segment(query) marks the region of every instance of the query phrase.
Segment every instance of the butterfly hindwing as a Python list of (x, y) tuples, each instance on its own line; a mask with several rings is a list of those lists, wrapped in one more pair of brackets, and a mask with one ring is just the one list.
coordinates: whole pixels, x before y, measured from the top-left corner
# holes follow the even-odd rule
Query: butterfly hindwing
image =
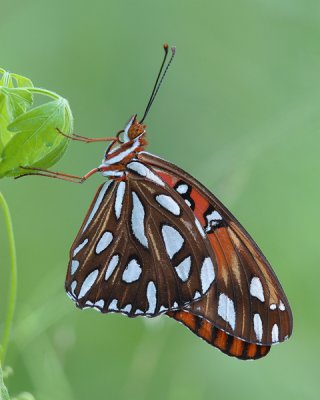
[(234, 336), (228, 334), (222, 330), (217, 328), (210, 322), (204, 318), (187, 311), (181, 310), (173, 312), (168, 312), (167, 315), (177, 320), (187, 327), (194, 333), (208, 343), (216, 347), (224, 353), (230, 356), (245, 360), (253, 360), (261, 358), (265, 356), (269, 353), (271, 346), (258, 345), (254, 343), (250, 343), (237, 338)]
[(204, 229), (214, 251), (218, 270), (217, 276), (207, 295), (200, 300), (182, 308), (185, 312), (194, 314), (209, 321), (217, 328), (231, 335), (250, 343), (255, 343), (259, 345), (269, 345), (283, 341), (290, 336), (292, 329), (292, 315), (287, 299), (270, 265), (250, 236), (233, 216), (211, 193), (192, 177), (174, 165), (160, 159), (145, 152), (141, 152), (138, 157), (144, 162), (152, 166), (153, 171), (175, 189), (192, 210)]
[(207, 293), (216, 275), (215, 257), (209, 241), (188, 205), (181, 201), (179, 194), (158, 177), (152, 174), (146, 166), (138, 162), (133, 162), (128, 165), (128, 173), (125, 181), (109, 181), (100, 187), (70, 252), (70, 261), (66, 282), (66, 289), (80, 308), (94, 307), (103, 312), (121, 312), (132, 317), (141, 315), (154, 316), (170, 310), (179, 309)]

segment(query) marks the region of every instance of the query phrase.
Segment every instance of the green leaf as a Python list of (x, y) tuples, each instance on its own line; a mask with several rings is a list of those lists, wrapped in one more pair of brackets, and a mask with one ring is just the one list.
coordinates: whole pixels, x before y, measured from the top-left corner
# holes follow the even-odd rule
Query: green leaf
[(0, 68), (0, 77), (1, 75), (0, 84), (0, 153), (15, 133), (9, 131), (7, 127), (13, 120), (26, 111), (33, 103), (33, 94), (27, 89), (33, 87), (32, 81), (25, 77), (16, 74), (12, 74)]
[(10, 119), (8, 113), (7, 107), (6, 96), (2, 93), (0, 93), (0, 153), (6, 144), (11, 138), (14, 134), (14, 133), (8, 131), (7, 127), (10, 122)]
[(11, 88), (16, 87), (33, 87), (33, 83), (32, 82), (29, 78), (13, 73), (11, 73), (1, 68), (0, 69), (0, 87), (2, 86)]
[(36, 167), (47, 168), (51, 166), (60, 159), (67, 147), (69, 142), (67, 138), (57, 132), (56, 127), (68, 134), (73, 130), (72, 121), (72, 116), (68, 102), (64, 98), (60, 98), (34, 108), (17, 117), (8, 127), (9, 131), (15, 134), (4, 148), (0, 157), (0, 177), (7, 176), (14, 176), (26, 173), (26, 170), (19, 167)]
[(8, 120), (6, 114), (3, 112), (1, 112), (1, 102), (0, 105), (0, 154), (6, 143), (10, 140), (13, 135), (13, 134), (8, 131), (7, 128)]
[(28, 89), (24, 88), (0, 88), (0, 98), (3, 97), (3, 98), (0, 102), (2, 105), (2, 107), (6, 107), (6, 113), (10, 122), (26, 111), (33, 103), (33, 96)]
[(8, 87), (12, 87), (13, 85), (12, 78), (11, 74), (7, 71), (3, 69), (0, 69), (1, 78), (0, 79), (0, 86)]
[(11, 75), (13, 79), (13, 81), (15, 81), (17, 87), (32, 87), (34, 86), (32, 82), (29, 78), (19, 75), (12, 73)]
[[(48, 90), (34, 87), (31, 80), (23, 76), (10, 73), (0, 68), (0, 177), (19, 175), (28, 172), (20, 166), (31, 167), (48, 168), (54, 164), (62, 157), (68, 146), (69, 140), (57, 132), (57, 127), (67, 134), (71, 133), (73, 128), (73, 117), (68, 102), (57, 94)], [(30, 109), (33, 103), (33, 96), (39, 94), (47, 96), (54, 100), (37, 107)]]

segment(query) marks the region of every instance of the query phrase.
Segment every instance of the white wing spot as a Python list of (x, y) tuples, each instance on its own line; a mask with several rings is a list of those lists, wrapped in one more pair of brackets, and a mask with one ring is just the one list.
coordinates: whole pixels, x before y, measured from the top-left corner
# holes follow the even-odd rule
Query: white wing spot
[(259, 299), (262, 303), (263, 302), (265, 301), (263, 288), (260, 279), (257, 277), (253, 277), (250, 284), (250, 294), (255, 297)]
[(117, 254), (115, 254), (111, 259), (108, 265), (105, 275), (105, 280), (107, 281), (114, 271), (117, 266), (119, 262), (119, 255)]
[(234, 331), (235, 328), (236, 318), (235, 313), (234, 302), (227, 296), (225, 294), (221, 293), (219, 297), (218, 310), (218, 315), (222, 318), (227, 322), (228, 322)]
[(280, 311), (284, 311), (285, 310), (285, 306), (283, 302), (281, 300), (279, 304), (279, 309)]
[(132, 197), (133, 205), (131, 219), (132, 229), (133, 233), (136, 238), (141, 244), (147, 248), (148, 248), (148, 242), (147, 238), (145, 234), (145, 214), (144, 207), (140, 200), (135, 192), (132, 192)]
[(203, 294), (207, 292), (215, 278), (214, 266), (210, 257), (208, 257), (204, 259), (201, 269), (200, 277), (201, 279), (202, 290)]
[(257, 313), (255, 313), (253, 318), (254, 330), (258, 341), (261, 342), (263, 335), (263, 327), (261, 318), (259, 314)]
[(93, 219), (93, 218), (101, 204), (106, 193), (108, 188), (112, 182), (111, 180), (109, 181), (107, 181), (102, 187), (97, 198), (93, 208), (83, 229), (82, 232), (84, 232)]
[(201, 297), (201, 295), (199, 291), (195, 291), (193, 299), (195, 300)]
[(279, 329), (277, 324), (274, 324), (272, 328), (271, 337), (272, 335), (272, 342), (275, 343), (279, 342)]
[(180, 194), (184, 194), (188, 192), (188, 188), (187, 184), (180, 184), (176, 189), (176, 191)]
[(198, 219), (196, 217), (195, 219), (195, 223), (197, 227), (198, 230), (203, 238), (207, 237), (206, 236), (206, 235)]
[(135, 311), (135, 315), (144, 314), (144, 312), (142, 310), (138, 309)]
[(213, 211), (212, 213), (206, 216), (207, 222), (206, 232), (210, 232), (212, 228), (213, 227), (217, 226), (223, 218), (222, 217), (217, 211)]
[(139, 263), (138, 263), (136, 259), (132, 259), (128, 264), (125, 269), (122, 276), (122, 280), (126, 282), (127, 283), (131, 283), (138, 280), (141, 274), (142, 270)]
[(170, 259), (172, 259), (175, 254), (181, 249), (184, 243), (184, 239), (178, 231), (174, 228), (168, 225), (163, 225), (162, 230), (162, 236), (165, 244), (166, 250), (168, 254)]
[(179, 216), (181, 211), (179, 206), (177, 202), (171, 197), (170, 196), (161, 194), (156, 196), (156, 201), (164, 208), (170, 212), (174, 215)]
[(86, 295), (96, 281), (97, 277), (98, 277), (99, 271), (97, 268), (96, 270), (92, 271), (86, 278), (83, 283), (79, 294), (78, 299), (80, 299)]
[(173, 307), (173, 308), (177, 308), (178, 307), (178, 303), (176, 302), (174, 302)]
[(74, 249), (73, 256), (74, 257), (81, 251), (88, 242), (88, 238), (85, 239), (85, 240)]
[(94, 303), (94, 306), (97, 307), (101, 308), (101, 309), (103, 308), (105, 303), (103, 299), (100, 300)]
[(113, 235), (111, 232), (107, 231), (103, 233), (103, 234), (99, 240), (96, 247), (96, 253), (99, 254), (102, 252), (109, 246), (113, 239)]
[(117, 311), (118, 309), (118, 301), (117, 299), (113, 299), (110, 303), (108, 309), (110, 310)]
[(74, 280), (71, 284), (71, 294), (75, 297), (76, 297), (75, 294), (75, 290), (77, 285), (77, 281)]
[(159, 310), (159, 312), (163, 312), (168, 310), (168, 308), (164, 306), (161, 306)]
[(139, 162), (134, 161), (127, 164), (127, 168), (148, 179), (161, 186), (165, 186), (164, 182), (160, 179), (160, 177), (155, 174), (148, 168), (143, 164)]
[(148, 283), (147, 290), (147, 299), (149, 304), (149, 308), (147, 309), (146, 313), (150, 314), (154, 314), (155, 312), (157, 301), (157, 296), (156, 298), (157, 292), (156, 287), (153, 281), (151, 281)]
[(176, 271), (178, 276), (182, 282), (186, 282), (189, 279), (191, 266), (191, 256), (187, 256), (179, 265), (178, 264), (175, 268)]
[(118, 186), (116, 194), (115, 205), (114, 204), (116, 218), (118, 219), (120, 218), (123, 202), (123, 200), (125, 192), (125, 187), (126, 185), (124, 181), (121, 181)]
[(73, 275), (76, 271), (78, 268), (80, 264), (79, 261), (75, 260), (72, 260), (71, 265), (71, 275)]
[(274, 303), (270, 305), (270, 308), (271, 310), (275, 310), (277, 306), (276, 307), (276, 303), (275, 305)]
[(191, 207), (191, 202), (187, 199), (185, 199), (185, 203), (190, 207)]
[(130, 312), (132, 308), (132, 305), (130, 304), (128, 304), (123, 308), (120, 310), (127, 313), (131, 313)]

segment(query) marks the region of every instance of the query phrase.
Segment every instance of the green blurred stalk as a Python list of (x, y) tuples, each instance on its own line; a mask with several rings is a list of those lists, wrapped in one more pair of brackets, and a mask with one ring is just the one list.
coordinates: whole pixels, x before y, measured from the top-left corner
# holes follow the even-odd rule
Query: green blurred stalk
[(0, 347), (0, 364), (4, 365), (5, 358), (10, 335), (15, 307), (16, 300), (17, 282), (17, 267), (16, 252), (14, 236), (12, 222), (10, 213), (8, 205), (4, 197), (0, 191), (0, 206), (3, 210), (5, 223), (7, 232), (9, 245), (10, 263), (10, 277), (9, 294), (7, 310), (4, 325), (2, 340)]
[(6, 387), (3, 380), (3, 372), (0, 363), (0, 399), (3, 400), (10, 400), (7, 388)]

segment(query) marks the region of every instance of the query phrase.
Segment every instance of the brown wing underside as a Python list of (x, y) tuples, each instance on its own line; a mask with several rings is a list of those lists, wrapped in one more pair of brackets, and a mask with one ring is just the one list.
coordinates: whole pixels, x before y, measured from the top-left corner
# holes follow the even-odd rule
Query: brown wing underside
[[(155, 316), (169, 310), (179, 309), (203, 295), (203, 283), (200, 278), (202, 265), (205, 259), (215, 260), (209, 240), (201, 235), (201, 229), (196, 229), (194, 215), (185, 203), (180, 204), (178, 216), (176, 208), (174, 214), (161, 206), (157, 199), (174, 201), (181, 202), (178, 194), (167, 185), (161, 186), (154, 182), (133, 174), (128, 174), (126, 182), (108, 182), (100, 187), (81, 228), (71, 248), (69, 265), (66, 281), (66, 289), (79, 308), (94, 307), (103, 312), (122, 312), (131, 317), (142, 315)], [(177, 273), (182, 262), (190, 264), (190, 271), (183, 279)]]
[[(209, 321), (217, 328), (233, 336), (248, 342), (267, 346), (285, 340), (292, 334), (292, 316), (289, 304), (283, 290), (270, 265), (254, 241), (241, 225), (216, 197), (192, 177), (174, 165), (164, 161), (147, 153), (139, 153), (139, 159), (152, 167), (154, 172), (158, 174), (169, 185), (177, 190), (190, 207), (204, 229), (210, 242), (216, 258), (218, 272), (216, 279), (207, 294), (202, 299), (182, 308), (184, 312), (198, 316)], [(168, 314), (178, 320), (182, 315), (178, 312)]]

